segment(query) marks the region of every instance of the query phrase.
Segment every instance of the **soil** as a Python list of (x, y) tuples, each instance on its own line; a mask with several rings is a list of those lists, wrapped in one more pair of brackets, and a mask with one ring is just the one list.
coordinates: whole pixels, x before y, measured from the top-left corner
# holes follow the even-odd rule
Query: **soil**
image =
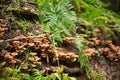
[[(27, 0), (23, 0), (26, 2), (22, 2), (25, 4), (21, 4), (15, 0), (9, 0), (12, 2), (4, 3), (6, 2), (1, 2), (0, 7), (0, 12), (1, 10), (0, 17), (0, 29), (2, 28), (5, 30), (1, 31), (0, 38), (0, 48), (2, 55), (4, 55), (5, 50), (10, 52), (9, 47), (8, 48), (5, 41), (9, 41), (7, 43), (14, 41), (12, 40), (10, 41), (9, 39), (13, 39), (17, 37), (18, 36), (24, 35), (25, 37), (28, 36), (28, 37), (32, 35), (33, 36), (37, 36), (43, 32), (41, 29), (41, 25), (36, 22), (38, 20), (37, 13), (37, 4), (31, 2)], [(57, 49), (56, 49), (59, 54), (57, 60), (55, 55), (51, 55), (53, 56), (48, 58), (46, 57), (40, 57), (41, 59), (40, 61), (42, 65), (38, 65), (35, 67), (39, 69), (43, 72), (45, 76), (47, 71), (49, 74), (54, 72), (57, 70), (58, 66), (62, 66), (64, 67), (64, 71), (65, 73), (69, 73), (69, 75), (77, 78), (77, 80), (88, 80), (86, 76), (86, 74), (84, 70), (80, 68), (80, 64), (77, 62), (78, 58), (78, 50), (74, 47), (74, 43), (73, 45), (69, 44), (68, 45), (64, 43), (62, 47), (57, 47)], [(101, 74), (107, 78), (107, 80), (120, 80), (120, 63), (119, 58), (113, 58), (112, 60), (104, 54), (99, 54), (101, 55), (94, 54), (96, 55), (88, 56), (90, 61), (90, 69), (92, 70), (96, 70), (100, 72)], [(25, 26), (22, 26), (18, 23), (22, 20), (26, 21), (27, 24), (27, 28), (30, 28), (24, 31), (23, 28)], [(30, 49), (33, 49), (33, 52), (37, 53), (38, 51), (32, 48)], [(9, 8), (9, 10), (5, 10), (5, 8)], [(1, 61), (3, 58), (3, 56), (0, 58)], [(2, 36), (2, 32), (4, 32), (3, 34)], [(49, 44), (50, 44), (49, 40), (48, 43)], [(19, 13), (17, 12), (18, 10), (19, 12)], [(19, 41), (19, 40), (20, 39), (16, 40)], [(118, 46), (120, 45), (115, 45)], [(94, 42), (93, 40), (92, 42)], [(97, 48), (96, 50), (98, 50)], [(45, 53), (44, 55), (46, 55)], [(42, 54), (41, 56), (43, 56)]]

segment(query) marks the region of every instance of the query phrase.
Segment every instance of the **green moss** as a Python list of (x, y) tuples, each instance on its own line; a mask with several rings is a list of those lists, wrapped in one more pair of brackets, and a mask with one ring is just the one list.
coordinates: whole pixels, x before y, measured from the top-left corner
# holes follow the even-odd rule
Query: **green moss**
[(5, 9), (7, 10), (5, 11), (10, 11), (8, 12), (12, 11), (17, 12), (21, 12), (21, 10), (17, 8), (13, 8), (9, 7)]

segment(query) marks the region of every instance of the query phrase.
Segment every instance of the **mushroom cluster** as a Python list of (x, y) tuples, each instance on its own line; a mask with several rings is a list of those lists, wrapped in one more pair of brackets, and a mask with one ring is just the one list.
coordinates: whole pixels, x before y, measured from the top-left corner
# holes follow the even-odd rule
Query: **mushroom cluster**
[(87, 56), (91, 57), (97, 54), (101, 54), (105, 56), (111, 60), (113, 60), (118, 61), (120, 58), (120, 46), (115, 46), (117, 45), (113, 44), (112, 40), (100, 40), (96, 37), (94, 38), (92, 38), (92, 42), (86, 42), (86, 43), (89, 47), (84, 51)]
[[(50, 39), (50, 35), (46, 34), (42, 34), (38, 36), (32, 36), (28, 35), (28, 36), (21, 35), (11, 39), (5, 40), (3, 41), (6, 43), (6, 47), (2, 49), (1, 48), (0, 55), (0, 59), (1, 59), (7, 62), (7, 64), (11, 64), (13, 65), (20, 64), (24, 64), (26, 59), (26, 61), (30, 60), (29, 61), (32, 65), (32, 67), (36, 67), (34, 66), (42, 64), (40, 62), (41, 57), (42, 58), (46, 58), (48, 56), (50, 57), (55, 55), (51, 53), (54, 53), (55, 51), (56, 50), (54, 44), (53, 46), (49, 40)], [(1, 44), (3, 43), (2, 41)]]
[(7, 22), (6, 20), (0, 19), (0, 40), (2, 38), (5, 32), (8, 28), (6, 28)]
[[(29, 34), (24, 35), (22, 34), (13, 38), (9, 39), (3, 40), (3, 36), (5, 36), (1, 33), (3, 32), (4, 34), (7, 29), (6, 26), (7, 28), (6, 22), (3, 22), (1, 19), (0, 26), (0, 31), (1, 35), (0, 42), (0, 61), (4, 61), (6, 62), (5, 66), (15, 67), (17, 65), (21, 65), (21, 69), (25, 70), (25, 71), (29, 69), (30, 67), (34, 68), (32, 67), (36, 67), (40, 66), (39, 67), (43, 65), (43, 60), (47, 59), (46, 60), (46, 62), (49, 62), (49, 59), (54, 61), (58, 60), (60, 61), (64, 61), (70, 63), (76, 62), (78, 57), (77, 53), (73, 51), (73, 52), (68, 50), (67, 48), (56, 48), (51, 42), (51, 38), (52, 36), (47, 33), (36, 36), (32, 36)], [(70, 44), (75, 42), (75, 38), (71, 37), (67, 37), (64, 39), (64, 43), (66, 44)]]
[(57, 50), (59, 54), (58, 55), (58, 59), (64, 62), (68, 63), (72, 63), (77, 62), (78, 58), (78, 56), (77, 52), (74, 52), (69, 50), (65, 48), (57, 48)]

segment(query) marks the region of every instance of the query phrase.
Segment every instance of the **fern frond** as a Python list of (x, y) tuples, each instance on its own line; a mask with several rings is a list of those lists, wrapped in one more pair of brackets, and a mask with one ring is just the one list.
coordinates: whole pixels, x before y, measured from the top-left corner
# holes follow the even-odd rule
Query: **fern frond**
[[(40, 14), (39, 16), (39, 18), (43, 18), (39, 20), (44, 20), (40, 22), (42, 22), (46, 24), (43, 28), (45, 32), (46, 31), (50, 33), (53, 34), (53, 38), (56, 39), (53, 41), (58, 42), (62, 42), (63, 38), (67, 36), (71, 36), (71, 34), (69, 30), (71, 29), (75, 31), (75, 23), (76, 17), (75, 13), (71, 11), (72, 6), (71, 4), (71, 0), (51, 0), (49, 1), (44, 4), (41, 5), (43, 6), (39, 6)], [(55, 33), (56, 31), (60, 33), (57, 33), (57, 35), (54, 35), (54, 31)], [(42, 17), (40, 17), (40, 16), (44, 16)], [(63, 31), (62, 33), (60, 32)]]
[(45, 79), (40, 71), (36, 69), (33, 69), (33, 80), (45, 80)]

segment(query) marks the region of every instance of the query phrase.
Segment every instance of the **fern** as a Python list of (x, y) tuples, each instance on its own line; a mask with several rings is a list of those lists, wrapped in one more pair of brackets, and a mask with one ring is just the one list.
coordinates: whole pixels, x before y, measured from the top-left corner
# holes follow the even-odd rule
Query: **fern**
[(88, 78), (90, 79), (90, 75), (89, 64), (90, 64), (89, 61), (88, 57), (84, 54), (85, 46), (82, 42), (83, 39), (84, 41), (84, 38), (83, 37), (78, 35), (75, 42), (78, 49), (79, 49), (80, 53), (79, 52), (78, 62), (80, 62), (80, 67), (84, 69)]
[(26, 73), (21, 73), (19, 74), (20, 80), (31, 80), (31, 75), (30, 75)]
[(20, 80), (19, 77), (18, 73), (19, 71), (20, 70), (9, 68), (11, 67), (7, 67), (5, 68), (4, 69), (4, 70), (2, 74), (2, 78), (8, 80)]
[[(94, 31), (95, 28), (97, 27), (101, 29), (101, 35), (103, 36), (100, 36), (104, 38), (102, 39), (111, 39), (117, 42), (118, 44), (119, 40), (118, 40), (120, 29), (120, 16), (113, 12), (109, 10), (107, 10), (103, 7), (105, 6), (101, 6), (100, 8), (99, 4), (97, 7), (98, 2), (99, 3), (103, 5), (105, 4), (103, 3), (99, 0), (84, 0), (86, 1), (82, 0), (75, 0), (78, 1), (80, 6), (79, 5), (80, 9), (80, 12), (78, 13), (77, 11), (77, 15), (84, 20), (90, 24), (87, 24), (88, 28), (87, 26), (87, 30), (91, 30), (92, 33), (95, 34)], [(116, 26), (117, 28), (112, 28), (108, 26), (111, 24), (108, 24), (113, 22), (115, 24), (112, 24), (113, 27)], [(81, 24), (87, 25), (86, 24), (87, 23), (85, 23), (79, 23)], [(117, 36), (115, 32), (119, 33), (118, 34)], [(88, 33), (88, 31), (85, 32)], [(105, 34), (107, 35), (104, 35)]]
[(45, 78), (40, 71), (36, 69), (33, 69), (33, 73), (32, 77), (33, 75), (32, 80), (76, 80), (73, 78), (68, 76), (68, 74), (64, 74), (63, 72), (63, 68), (61, 67), (60, 69), (59, 67), (56, 73), (52, 73), (51, 75), (47, 75)]
[(45, 80), (45, 78), (39, 70), (35, 69), (33, 69), (33, 80)]
[(72, 7), (70, 2), (72, 1), (69, 0), (49, 0), (51, 1), (42, 2), (44, 3), (40, 6), (39, 7), (40, 14), (39, 17), (41, 23), (45, 23), (46, 24), (43, 28), (44, 31), (47, 32), (51, 33), (53, 36), (53, 38), (56, 45), (56, 42), (61, 43), (62, 43), (63, 38), (67, 36), (71, 36), (70, 30), (76, 31), (75, 30), (75, 23), (74, 25), (76, 18), (74, 12), (72, 11), (71, 10)]
[(98, 8), (101, 8), (106, 7), (110, 5), (108, 2), (108, 4), (104, 3), (99, 0), (84, 0), (89, 4), (91, 4)]

